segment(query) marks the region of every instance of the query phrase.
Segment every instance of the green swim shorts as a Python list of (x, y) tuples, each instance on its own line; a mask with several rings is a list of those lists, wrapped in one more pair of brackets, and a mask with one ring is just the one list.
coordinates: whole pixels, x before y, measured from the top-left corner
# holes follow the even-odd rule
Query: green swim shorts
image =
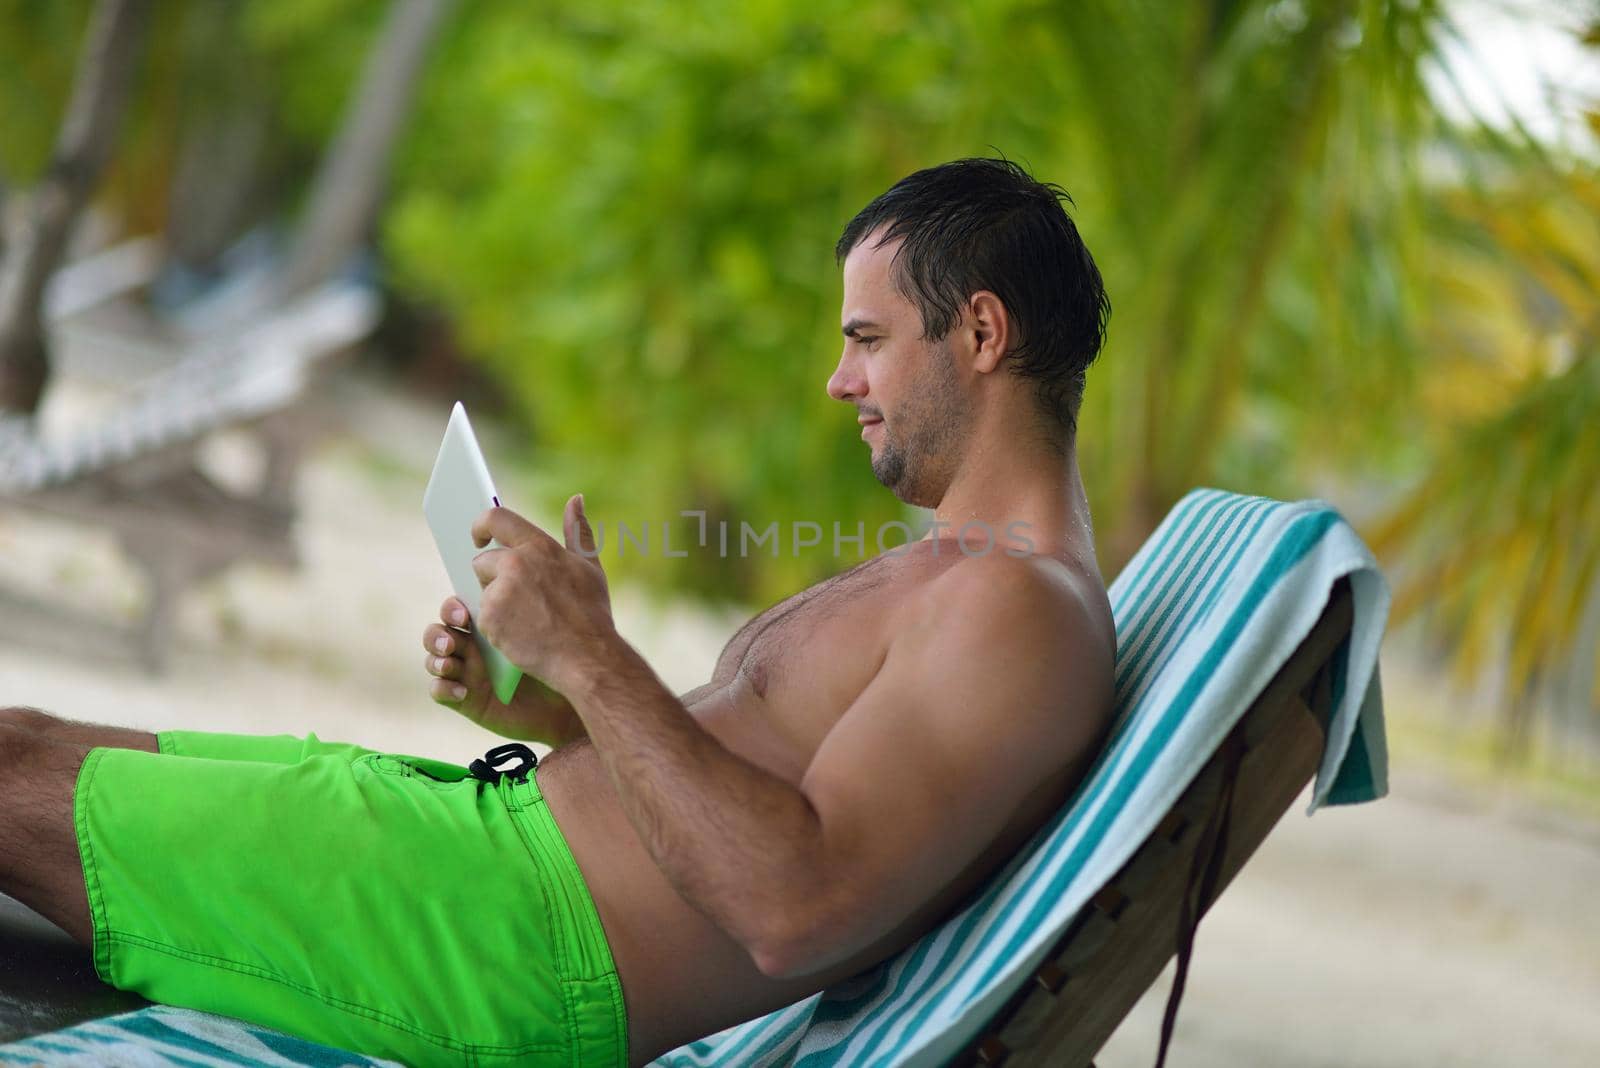
[(77, 780), (73, 810), (92, 917), (94, 965), (102, 980), (159, 1002), (228, 1015), (340, 1048), (420, 1066), (530, 1064), (614, 1067), (627, 1063), (627, 1026), (621, 987), (594, 903), (532, 775), (487, 781), (454, 764), (297, 737), (171, 731), (159, 733), (160, 754), (108, 747), (90, 750)]

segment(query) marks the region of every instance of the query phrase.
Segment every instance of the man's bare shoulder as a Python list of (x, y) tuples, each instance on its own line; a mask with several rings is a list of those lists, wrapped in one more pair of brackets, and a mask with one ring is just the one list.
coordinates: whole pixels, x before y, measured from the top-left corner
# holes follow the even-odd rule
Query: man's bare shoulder
[(962, 557), (919, 584), (906, 600), (900, 624), (907, 628), (932, 627), (970, 639), (978, 647), (988, 646), (1001, 637), (1021, 644), (1028, 652), (1067, 653), (1092, 660), (1114, 661), (1115, 636), (1108, 596), (1097, 570), (1041, 555), (1012, 555), (999, 551)]
[(1097, 570), (1042, 556), (1011, 556), (999, 552), (964, 557), (916, 584), (897, 611), (885, 664), (897, 660), (915, 676), (940, 680), (941, 689), (966, 695), (965, 713), (977, 721), (1005, 722), (1010, 733), (1027, 736), (1054, 729), (1063, 714), (1090, 724), (1108, 719), (1113, 698), (1116, 638), (1108, 599)]

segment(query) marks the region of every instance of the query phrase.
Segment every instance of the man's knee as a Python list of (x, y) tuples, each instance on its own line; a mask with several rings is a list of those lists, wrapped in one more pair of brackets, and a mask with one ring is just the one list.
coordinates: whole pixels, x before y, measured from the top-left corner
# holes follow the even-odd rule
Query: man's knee
[(78, 722), (52, 715), (31, 706), (0, 707), (0, 732), (18, 732), (41, 740), (90, 747), (101, 746), (159, 752), (159, 742), (156, 734), (145, 730)]
[(0, 852), (9, 838), (14, 847), (19, 836), (25, 838), (54, 815), (64, 803), (70, 809), (72, 786), (83, 757), (81, 747), (57, 742), (47, 735), (6, 723), (0, 723), (0, 823), (12, 823), (10, 829), (0, 829)]
[(37, 753), (38, 747), (47, 743), (42, 734), (6, 717), (0, 717), (0, 785), (4, 785), (4, 780), (11, 778), (7, 773), (14, 767), (26, 765)]
[(74, 820), (75, 783), (88, 749), (7, 723), (0, 724), (0, 891), (37, 911), (87, 945), (92, 937)]
[(34, 733), (48, 733), (61, 724), (62, 720), (39, 709), (27, 706), (0, 707), (0, 726), (11, 727)]
[(40, 814), (34, 807), (40, 805), (53, 808), (64, 799), (69, 804), (77, 773), (88, 751), (86, 747), (9, 724), (0, 723), (0, 823), (6, 823), (5, 816), (30, 819)]

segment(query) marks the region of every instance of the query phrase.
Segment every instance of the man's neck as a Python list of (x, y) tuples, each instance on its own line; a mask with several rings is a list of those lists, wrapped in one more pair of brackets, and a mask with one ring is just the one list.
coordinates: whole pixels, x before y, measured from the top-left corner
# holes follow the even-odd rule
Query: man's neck
[(983, 523), (992, 532), (999, 550), (1023, 538), (1038, 555), (1080, 557), (1093, 554), (1093, 535), (1073, 440), (1058, 452), (1043, 445), (1022, 448), (1014, 432), (1002, 445), (989, 435), (973, 444), (935, 511), (936, 530), (957, 534), (969, 523), (968, 538), (983, 539)]

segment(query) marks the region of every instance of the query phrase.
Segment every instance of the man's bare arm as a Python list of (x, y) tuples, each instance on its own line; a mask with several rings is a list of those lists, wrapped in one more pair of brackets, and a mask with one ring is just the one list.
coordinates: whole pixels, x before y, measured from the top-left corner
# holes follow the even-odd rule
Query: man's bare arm
[(651, 856), (682, 895), (748, 949), (759, 969), (773, 976), (807, 974), (847, 958), (886, 933), (949, 882), (992, 842), (1029, 792), (1083, 751), (1098, 736), (1109, 701), (1109, 661), (1081, 610), (1020, 563), (971, 561), (951, 570), (928, 589), (925, 614), (897, 636), (878, 676), (832, 730), (797, 788), (726, 750), (695, 722), (632, 648), (618, 638), (569, 696), (583, 720), (627, 814)]
[(1076, 593), (1032, 563), (994, 556), (964, 560), (927, 585), (902, 622), (875, 678), (829, 732), (798, 786), (777, 778), (727, 750), (703, 730), (617, 631), (580, 497), (573, 497), (564, 514), (565, 547), (529, 521), (504, 508), (489, 509), (473, 525), (475, 544), (501, 543), (473, 558), (474, 571), (483, 587), (478, 621), (488, 639), (522, 669), (568, 697), (588, 731), (627, 815), (656, 864), (690, 903), (746, 947), (757, 966), (770, 975), (808, 974), (864, 948), (929, 901), (993, 842), (1030, 792), (1081, 756), (1101, 730), (1110, 703), (1112, 652)]

